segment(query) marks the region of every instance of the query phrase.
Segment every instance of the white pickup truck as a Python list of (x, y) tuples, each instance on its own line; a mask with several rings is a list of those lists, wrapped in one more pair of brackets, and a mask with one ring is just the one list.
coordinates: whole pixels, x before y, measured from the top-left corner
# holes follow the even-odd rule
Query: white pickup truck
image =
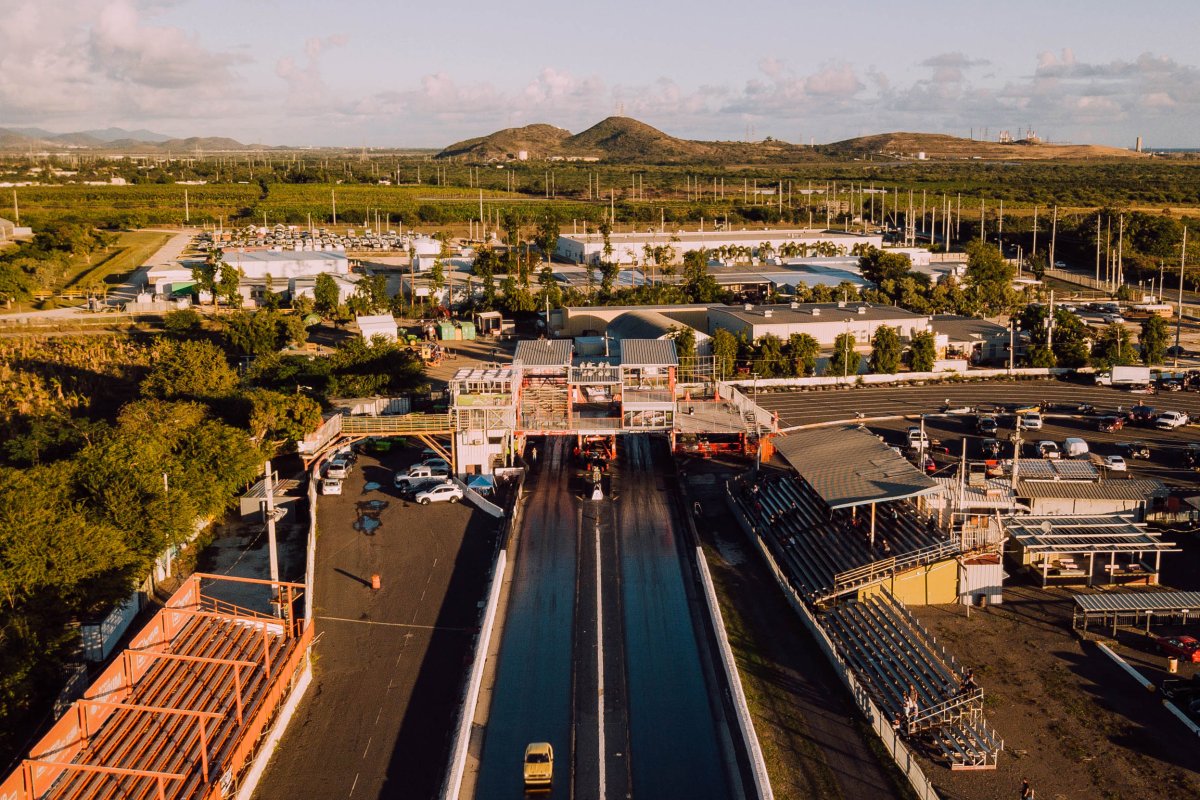
[(405, 488), (435, 478), (446, 477), (450, 474), (448, 468), (438, 465), (416, 465), (403, 472), (397, 472), (394, 476), (394, 487), (399, 488)]

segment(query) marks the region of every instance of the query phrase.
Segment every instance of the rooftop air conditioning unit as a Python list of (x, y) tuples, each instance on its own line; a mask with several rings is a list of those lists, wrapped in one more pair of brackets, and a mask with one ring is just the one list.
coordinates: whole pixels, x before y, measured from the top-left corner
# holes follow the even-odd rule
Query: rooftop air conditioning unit
[(744, 311), (749, 312), (753, 310), (753, 305), (747, 302), (744, 306)]
[(767, 310), (764, 310), (763, 314), (765, 318), (771, 318), (773, 315), (773, 311), (769, 309), (765, 309)]
[(821, 312), (821, 308), (813, 308), (811, 312), (813, 316), (820, 316)]
[(865, 315), (867, 311), (866, 307), (864, 306), (859, 306), (857, 309), (857, 313), (860, 315)]

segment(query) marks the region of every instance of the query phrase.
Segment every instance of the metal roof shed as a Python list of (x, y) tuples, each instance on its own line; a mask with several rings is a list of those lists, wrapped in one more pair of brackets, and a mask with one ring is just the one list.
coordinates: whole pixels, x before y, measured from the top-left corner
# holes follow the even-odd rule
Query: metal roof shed
[[(1107, 556), (1108, 564), (1101, 563), (1101, 569), (1110, 584), (1140, 582), (1157, 584), (1162, 552), (1180, 552), (1173, 542), (1164, 542), (1158, 534), (1124, 516), (1081, 517), (1077, 516), (1021, 516), (1005, 518), (1004, 525), (1016, 548), (1017, 555), (1023, 565), (1039, 573), (1043, 586), (1053, 584), (1093, 584), (1096, 574), (1096, 555)], [(1154, 553), (1153, 568), (1142, 560), (1147, 553)], [(1086, 569), (1075, 559), (1087, 556)]]
[(1102, 594), (1075, 594), (1076, 607), (1073, 613), (1073, 626), (1085, 630), (1093, 620), (1112, 625), (1115, 633), (1115, 627), (1123, 622), (1130, 622), (1136, 626), (1141, 618), (1145, 614), (1145, 629), (1148, 633), (1152, 618), (1157, 614), (1160, 618), (1181, 619), (1185, 625), (1190, 618), (1200, 613), (1200, 592), (1148, 591), (1130, 592), (1106, 592)]

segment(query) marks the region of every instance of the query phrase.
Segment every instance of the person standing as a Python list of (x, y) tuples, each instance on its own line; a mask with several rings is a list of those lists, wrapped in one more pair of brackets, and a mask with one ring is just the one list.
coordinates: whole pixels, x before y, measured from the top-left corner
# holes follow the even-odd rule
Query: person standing
[(1034, 791), (1029, 782), (1028, 779), (1023, 778), (1021, 783), (1020, 798), (1022, 800), (1034, 800)]

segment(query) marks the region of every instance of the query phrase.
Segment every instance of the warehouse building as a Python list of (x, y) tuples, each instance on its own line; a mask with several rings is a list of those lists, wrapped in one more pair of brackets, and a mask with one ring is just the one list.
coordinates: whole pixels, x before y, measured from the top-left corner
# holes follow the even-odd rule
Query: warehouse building
[(904, 341), (910, 340), (914, 334), (930, 331), (930, 316), (915, 313), (893, 306), (876, 306), (857, 302), (842, 303), (722, 306), (711, 306), (708, 311), (708, 331), (710, 335), (720, 328), (753, 341), (770, 333), (786, 341), (793, 334), (809, 334), (823, 347), (831, 347), (839, 334), (852, 333), (857, 344), (868, 343), (880, 326), (894, 327)]
[[(795, 249), (806, 256), (822, 250), (825, 254), (844, 256), (853, 254), (856, 247), (872, 246), (882, 248), (882, 235), (865, 235), (851, 232), (813, 229), (765, 229), (733, 231), (660, 231), (613, 233), (609, 236), (613, 261), (622, 264), (642, 263), (645, 259), (646, 248), (671, 247), (675, 253), (675, 263), (681, 262), (684, 253), (704, 249), (716, 256), (733, 248), (749, 258), (762, 259), (765, 255), (759, 246), (767, 242), (773, 251), (770, 255), (784, 257), (786, 252)], [(604, 238), (600, 233), (560, 234), (556, 248), (556, 255), (571, 262), (597, 264), (604, 258)]]
[[(615, 318), (606, 328), (606, 337), (615, 342), (630, 340), (652, 340), (659, 341), (672, 339), (677, 331), (688, 326), (659, 311), (643, 309), (626, 312)], [(694, 330), (696, 355), (703, 356), (711, 355), (711, 338), (702, 330)]]

